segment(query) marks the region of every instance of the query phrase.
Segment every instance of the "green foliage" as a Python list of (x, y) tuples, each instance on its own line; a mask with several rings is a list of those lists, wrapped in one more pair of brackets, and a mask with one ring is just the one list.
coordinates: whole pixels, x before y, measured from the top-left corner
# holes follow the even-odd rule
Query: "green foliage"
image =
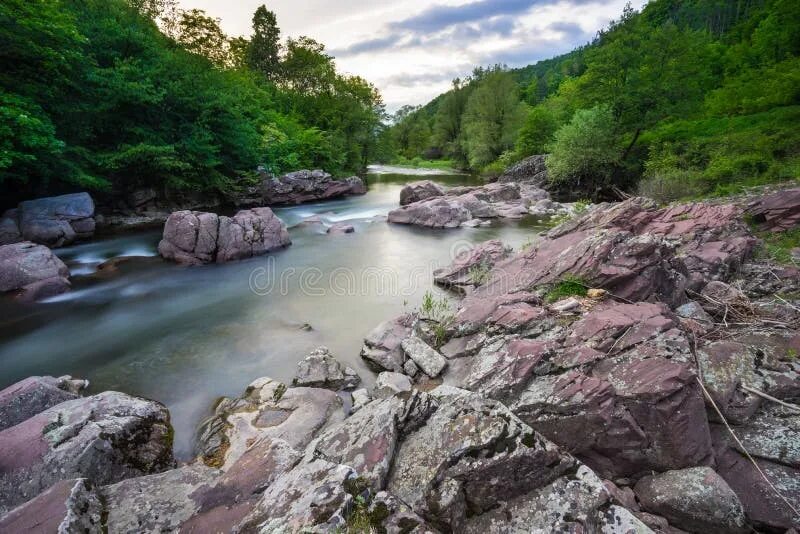
[(764, 241), (764, 251), (767, 257), (776, 262), (781, 264), (796, 265), (797, 261), (793, 257), (792, 251), (800, 248), (800, 229), (794, 229), (782, 232), (756, 232), (759, 237)]
[(572, 185), (592, 193), (609, 184), (620, 159), (620, 149), (615, 135), (613, 116), (609, 106), (597, 106), (593, 108), (576, 112), (571, 121), (563, 126), (556, 132), (547, 161), (550, 178), (553, 182)]
[(490, 267), (486, 263), (482, 262), (470, 267), (468, 272), (469, 278), (475, 285), (481, 285), (489, 280)]
[(420, 317), (432, 322), (436, 348), (440, 348), (446, 339), (447, 334), (447, 330), (455, 320), (455, 316), (452, 310), (449, 302), (445, 297), (437, 298), (429, 290), (424, 294), (420, 310)]
[(588, 286), (581, 278), (571, 275), (565, 275), (561, 280), (549, 288), (545, 296), (546, 302), (555, 302), (568, 297), (574, 296), (585, 297), (588, 291)]
[(375, 151), (383, 111), (379, 93), (363, 79), (338, 74), (331, 58), (323, 53), (321, 45), (305, 38), (290, 41), (286, 58), (280, 63), (278, 24), (262, 6), (254, 17), (256, 25), (252, 39), (230, 39), (220, 30), (218, 22), (199, 10), (180, 11), (173, 0), (10, 0), (0, 4), (0, 152), (0, 190), (24, 196), (51, 184), (125, 192), (144, 186), (160, 189), (232, 190), (261, 164), (275, 173), (320, 166), (333, 173), (352, 173), (361, 170)]
[(531, 155), (546, 153), (549, 145), (551, 143), (559, 125), (558, 121), (553, 112), (545, 106), (538, 106), (533, 108), (529, 111), (517, 138), (515, 148), (517, 155), (521, 159)]

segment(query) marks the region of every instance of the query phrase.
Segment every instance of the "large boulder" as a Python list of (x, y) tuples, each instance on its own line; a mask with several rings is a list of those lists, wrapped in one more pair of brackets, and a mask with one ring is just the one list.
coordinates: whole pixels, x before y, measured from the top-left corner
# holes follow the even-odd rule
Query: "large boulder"
[(285, 224), (268, 208), (255, 208), (251, 210), (242, 210), (232, 217), (228, 217), (206, 212), (180, 211), (171, 214), (167, 220), (164, 228), (163, 237), (158, 247), (159, 252), (164, 258), (185, 264), (218, 263), (248, 258), (264, 254), (274, 250), (288, 246), (291, 242)]
[(491, 240), (477, 244), (473, 247), (458, 254), (450, 266), (433, 271), (434, 282), (438, 284), (464, 292), (485, 282), (491, 269), (498, 262), (508, 257), (511, 253), (511, 249), (507, 247), (499, 240)]
[(458, 200), (442, 197), (437, 197), (403, 206), (388, 213), (388, 222), (438, 228), (454, 228), (473, 218), (470, 211)]
[(741, 502), (722, 477), (708, 467), (698, 467), (667, 472), (642, 478), (635, 486), (635, 492), (644, 510), (663, 516), (674, 526), (693, 532), (710, 532), (743, 533), (750, 531)]
[(332, 390), (349, 389), (354, 389), (360, 381), (358, 374), (352, 368), (343, 365), (334, 358), (327, 347), (319, 347), (313, 351), (303, 360), (298, 363), (298, 369), (293, 381), (293, 385), (298, 386), (327, 388)]
[(18, 424), (60, 403), (78, 398), (79, 392), (88, 385), (88, 381), (82, 380), (75, 380), (68, 376), (57, 378), (46, 376), (33, 376), (22, 380), (0, 391), (0, 431)]
[(415, 316), (410, 313), (382, 323), (370, 332), (365, 339), (360, 355), (371, 368), (376, 371), (389, 371), (402, 373), (404, 364), (406, 360), (401, 344), (403, 340), (411, 335), (413, 326), (416, 320)]
[(88, 193), (77, 193), (59, 196), (43, 198), (21, 202), (17, 209), (17, 213), (19, 229), (23, 239), (53, 247), (59, 247), (70, 244), (76, 240), (90, 238), (94, 234), (95, 226), (94, 214), (95, 210), (94, 202)]
[(31, 301), (49, 297), (63, 293), (70, 289), (70, 284), (68, 278), (70, 273), (68, 267), (47, 247), (26, 241), (24, 242), (0, 246), (0, 292), (16, 291), (20, 300)]
[(400, 205), (403, 206), (420, 201), (445, 195), (445, 189), (435, 182), (428, 180), (424, 180), (410, 183), (403, 187), (400, 193)]
[(79, 532), (94, 533), (103, 532), (102, 524), (104, 508), (96, 489), (88, 479), (80, 478), (59, 481), (29, 501), (12, 510), (0, 518), (0, 532), (14, 533), (31, 532), (42, 532), (75, 533)]
[(304, 387), (287, 388), (280, 382), (264, 377), (252, 382), (240, 398), (222, 398), (216, 405), (214, 415), (202, 424), (198, 433), (198, 447), (202, 461), (207, 465), (227, 470), (246, 452), (252, 443), (266, 438), (283, 440), (295, 449), (302, 450), (321, 431), (329, 425), (339, 422), (344, 418), (342, 399), (334, 392), (327, 389)]
[(362, 180), (356, 176), (345, 179), (333, 179), (331, 175), (321, 170), (301, 170), (278, 177), (267, 177), (262, 181), (261, 192), (265, 205), (299, 204), (306, 202), (331, 199), (347, 195), (362, 194), (366, 192), (366, 188)]
[(752, 218), (754, 222), (759, 223), (764, 230), (775, 231), (784, 231), (797, 227), (800, 222), (800, 188), (779, 191), (762, 197), (751, 202), (747, 207), (747, 212)]
[(174, 466), (172, 451), (172, 429), (166, 408), (158, 403), (116, 392), (105, 392), (90, 397), (74, 399), (59, 404), (0, 432), (0, 513), (33, 497), (60, 480), (83, 477), (98, 485), (113, 483), (123, 479), (160, 471)]
[(17, 209), (6, 211), (0, 218), (0, 245), (3, 245), (15, 243), (22, 241), (22, 237), (19, 228), (17, 220)]
[(548, 174), (546, 166), (546, 155), (533, 155), (522, 160), (507, 169), (499, 176), (497, 181), (501, 183), (512, 182), (525, 183), (529, 183), (541, 186), (548, 182)]

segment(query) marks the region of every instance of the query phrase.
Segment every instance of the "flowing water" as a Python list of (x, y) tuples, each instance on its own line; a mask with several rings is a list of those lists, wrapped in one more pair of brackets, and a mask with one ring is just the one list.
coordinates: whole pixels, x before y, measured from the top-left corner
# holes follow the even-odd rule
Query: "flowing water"
[[(195, 429), (219, 395), (239, 395), (247, 384), (261, 375), (290, 381), (299, 360), (316, 347), (325, 344), (340, 361), (354, 367), (368, 385), (375, 379), (358, 356), (364, 336), (379, 323), (418, 306), (426, 290), (446, 294), (432, 285), (432, 270), (450, 263), (453, 256), (470, 244), (497, 237), (516, 249), (540, 231), (533, 221), (494, 222), (491, 227), (435, 230), (388, 224), (383, 216), (397, 205), (402, 184), (419, 178), (420, 171), (373, 166), (368, 177), (369, 191), (366, 195), (274, 210), (290, 228), (291, 247), (263, 257), (221, 265), (184, 267), (162, 261), (155, 251), (161, 232), (145, 232), (97, 240), (56, 251), (72, 270), (73, 291), (28, 308), (0, 300), (0, 389), (25, 376), (69, 374), (91, 380), (90, 393), (112, 389), (159, 400), (169, 407), (176, 432), (176, 454), (184, 459), (191, 456)], [(424, 172), (425, 177), (450, 186), (476, 183), (473, 177)], [(355, 234), (326, 235), (328, 224), (344, 221), (355, 226)], [(101, 261), (123, 257), (115, 272), (96, 271)], [(322, 223), (301, 223), (316, 215)]]

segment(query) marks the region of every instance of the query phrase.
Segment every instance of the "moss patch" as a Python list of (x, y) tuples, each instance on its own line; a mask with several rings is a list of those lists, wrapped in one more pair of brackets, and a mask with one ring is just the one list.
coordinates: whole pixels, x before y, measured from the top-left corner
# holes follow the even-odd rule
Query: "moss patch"
[(550, 287), (545, 296), (546, 302), (555, 302), (564, 298), (572, 296), (586, 297), (588, 289), (586, 284), (581, 278), (571, 275), (566, 275), (561, 280)]

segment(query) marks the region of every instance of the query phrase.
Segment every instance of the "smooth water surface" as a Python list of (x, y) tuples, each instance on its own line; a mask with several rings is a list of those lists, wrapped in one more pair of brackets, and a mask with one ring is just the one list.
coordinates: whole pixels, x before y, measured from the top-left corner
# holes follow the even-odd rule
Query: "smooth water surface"
[[(448, 230), (429, 230), (386, 223), (384, 215), (397, 206), (401, 187), (415, 175), (370, 174), (368, 194), (340, 200), (274, 209), (290, 229), (292, 246), (267, 256), (223, 265), (184, 267), (162, 261), (155, 252), (160, 232), (136, 233), (57, 250), (73, 273), (73, 291), (28, 308), (5, 301), (0, 304), (0, 389), (27, 375), (71, 375), (90, 379), (92, 392), (113, 389), (162, 401), (170, 409), (176, 432), (176, 453), (183, 458), (191, 456), (195, 429), (219, 395), (239, 395), (247, 384), (261, 375), (291, 381), (297, 362), (318, 345), (327, 345), (339, 360), (355, 368), (368, 385), (375, 379), (358, 356), (364, 336), (380, 322), (419, 305), (423, 294), (430, 289), (445, 294), (432, 285), (432, 269), (449, 264), (454, 254), (473, 243), (497, 237), (516, 249), (540, 231), (531, 221), (495, 222), (491, 227)], [(470, 176), (429, 175), (425, 177), (451, 186), (475, 182)], [(329, 235), (324, 232), (330, 223), (346, 221), (356, 227), (353, 234)], [(114, 272), (96, 270), (101, 261), (126, 256)], [(316, 214), (323, 223), (301, 223)]]

